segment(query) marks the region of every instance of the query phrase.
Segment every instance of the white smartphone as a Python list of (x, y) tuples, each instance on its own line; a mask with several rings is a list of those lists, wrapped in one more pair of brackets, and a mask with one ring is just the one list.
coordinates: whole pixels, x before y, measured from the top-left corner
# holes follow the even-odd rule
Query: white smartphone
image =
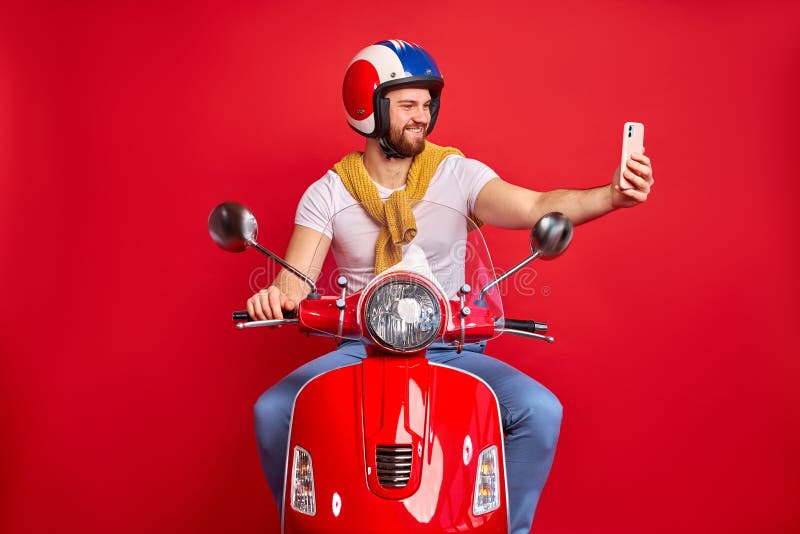
[(636, 153), (641, 154), (643, 150), (644, 134), (644, 126), (642, 123), (630, 122), (626, 122), (624, 126), (622, 142), (622, 151), (620, 171), (620, 189), (630, 189), (631, 185), (625, 178), (623, 173), (627, 168), (626, 164), (631, 154)]

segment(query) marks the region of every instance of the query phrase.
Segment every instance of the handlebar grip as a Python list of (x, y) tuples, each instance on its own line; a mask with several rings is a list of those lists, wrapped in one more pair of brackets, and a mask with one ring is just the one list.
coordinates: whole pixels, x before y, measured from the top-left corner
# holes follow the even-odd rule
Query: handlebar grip
[[(255, 319), (250, 316), (246, 310), (237, 310), (232, 313), (232, 321), (254, 321)], [(297, 317), (297, 309), (293, 310), (283, 310), (283, 317), (287, 319), (292, 319)]]
[(232, 321), (252, 321), (253, 319), (246, 310), (237, 310), (232, 313)]
[(548, 328), (548, 324), (529, 320), (522, 320), (505, 318), (504, 323), (505, 328), (514, 329), (532, 333), (543, 332), (547, 332)]

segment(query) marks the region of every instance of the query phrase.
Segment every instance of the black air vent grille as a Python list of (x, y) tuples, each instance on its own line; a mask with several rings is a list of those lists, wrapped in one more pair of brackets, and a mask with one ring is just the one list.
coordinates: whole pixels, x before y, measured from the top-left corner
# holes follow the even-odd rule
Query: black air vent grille
[(405, 487), (408, 483), (410, 478), (412, 462), (412, 447), (409, 445), (400, 445), (398, 446), (376, 446), (376, 453), (377, 474), (380, 485), (387, 488), (400, 488)]

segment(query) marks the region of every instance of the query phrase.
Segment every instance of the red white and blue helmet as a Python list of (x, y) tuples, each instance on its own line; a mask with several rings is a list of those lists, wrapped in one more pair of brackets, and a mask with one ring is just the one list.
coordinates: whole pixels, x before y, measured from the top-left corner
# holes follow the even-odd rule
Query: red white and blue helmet
[(343, 98), (345, 111), (348, 123), (355, 131), (367, 137), (380, 138), (389, 132), (389, 100), (384, 96), (389, 90), (401, 87), (416, 87), (427, 88), (431, 95), (430, 113), (431, 117), (427, 130), (428, 134), (432, 131), (439, 111), (440, 97), (444, 82), (438, 67), (431, 56), (419, 45), (400, 40), (384, 40), (364, 48), (353, 58), (348, 66), (343, 83)]

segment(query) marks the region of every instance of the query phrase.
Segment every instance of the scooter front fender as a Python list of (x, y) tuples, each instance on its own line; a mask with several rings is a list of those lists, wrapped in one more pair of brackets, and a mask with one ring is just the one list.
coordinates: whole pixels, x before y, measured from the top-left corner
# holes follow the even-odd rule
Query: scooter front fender
[[(488, 385), (469, 373), (418, 358), (367, 358), (362, 363), (331, 371), (317, 377), (304, 386), (295, 400), (288, 446), (282, 524), (284, 533), (390, 534), (464, 532), (508, 533), (508, 518), (502, 430), (497, 400)], [(479, 453), (492, 445), (497, 446), (499, 467), (499, 506), (485, 515), (472, 512)], [(409, 445), (414, 456), (412, 472), (405, 487), (394, 488), (381, 486), (376, 475), (375, 443), (382, 446)], [(314, 516), (298, 512), (291, 504), (292, 464), (294, 447), (300, 447), (311, 455), (316, 509)]]

